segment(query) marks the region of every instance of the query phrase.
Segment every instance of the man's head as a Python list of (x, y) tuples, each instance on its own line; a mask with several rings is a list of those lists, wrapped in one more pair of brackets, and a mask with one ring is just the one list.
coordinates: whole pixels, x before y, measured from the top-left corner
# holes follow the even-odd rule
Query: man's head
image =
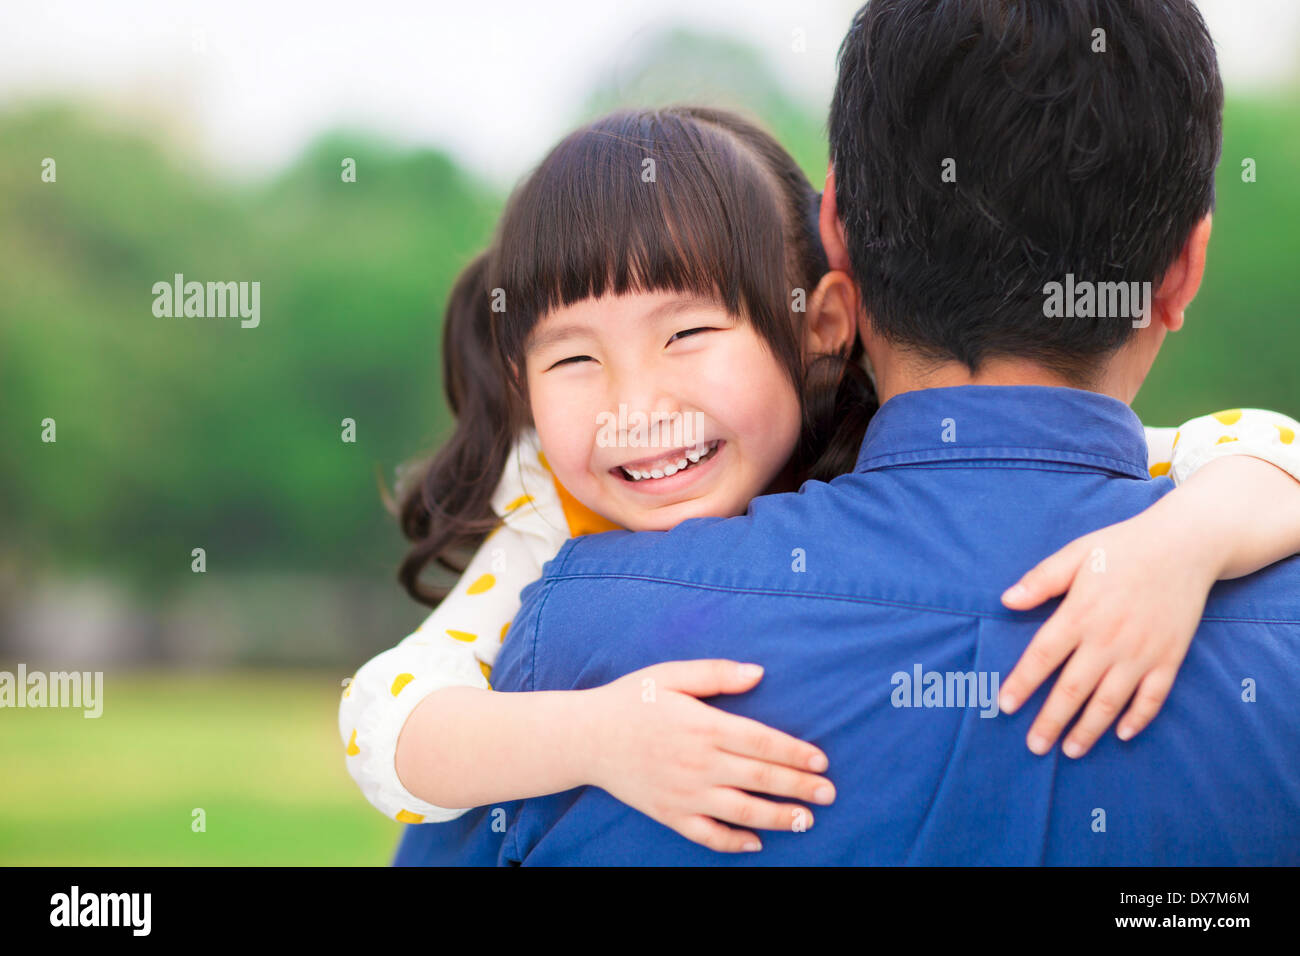
[[(1070, 384), (1095, 388), (1117, 372), (1135, 394), (1167, 330), (1176, 329), (1201, 277), (1221, 141), (1222, 86), (1212, 41), (1192, 0), (870, 0), (858, 13), (842, 46), (829, 126), (833, 183), (823, 207), (823, 234), (834, 268), (848, 264), (861, 287), (868, 344), (934, 368), (947, 365), (972, 376), (1002, 362), (1043, 370)], [(1133, 315), (1102, 317), (1071, 305), (1055, 316), (1045, 287), (1081, 283), (1151, 283), (1150, 326), (1136, 329)]]

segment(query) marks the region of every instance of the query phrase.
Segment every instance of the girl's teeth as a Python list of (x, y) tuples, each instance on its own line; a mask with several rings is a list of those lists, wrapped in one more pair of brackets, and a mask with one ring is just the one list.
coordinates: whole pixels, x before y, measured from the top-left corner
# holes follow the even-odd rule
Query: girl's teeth
[(657, 479), (671, 476), (692, 464), (698, 463), (701, 458), (709, 454), (715, 447), (717, 443), (708, 443), (691, 450), (675, 463), (670, 463), (662, 468), (658, 468), (647, 471), (639, 471), (632, 469), (624, 469), (632, 479), (638, 481), (653, 478)]

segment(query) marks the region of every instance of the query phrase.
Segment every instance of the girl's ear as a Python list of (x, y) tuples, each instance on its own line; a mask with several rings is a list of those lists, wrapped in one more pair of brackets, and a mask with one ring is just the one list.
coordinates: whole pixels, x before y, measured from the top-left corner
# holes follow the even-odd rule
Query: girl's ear
[(805, 324), (804, 347), (807, 355), (847, 353), (851, 348), (856, 331), (858, 308), (858, 294), (856, 285), (846, 271), (832, 270), (824, 275), (809, 298)]

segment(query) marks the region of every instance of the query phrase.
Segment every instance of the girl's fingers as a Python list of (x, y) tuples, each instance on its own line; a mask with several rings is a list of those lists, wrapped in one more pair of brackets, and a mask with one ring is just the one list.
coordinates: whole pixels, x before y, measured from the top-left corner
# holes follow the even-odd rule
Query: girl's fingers
[(1070, 731), (1062, 750), (1068, 757), (1077, 759), (1085, 754), (1113, 722), (1130, 699), (1142, 676), (1141, 666), (1134, 665), (1126, 668), (1116, 666), (1107, 671), (1088, 703), (1081, 718)]
[(1003, 594), (1002, 601), (1008, 608), (1015, 610), (1026, 610), (1037, 606), (1052, 597), (1062, 594), (1067, 590), (1086, 555), (1088, 547), (1084, 537), (1073, 541), (1035, 566)]
[(815, 746), (751, 719), (734, 715), (715, 709), (717, 714), (724, 717), (714, 742), (719, 748), (732, 754), (774, 764), (822, 773), (827, 769), (828, 760), (825, 754)]
[(1067, 622), (1072, 618), (1072, 610), (1063, 604), (1039, 629), (1002, 685), (999, 695), (999, 709), (1005, 713), (1014, 713), (1079, 645), (1080, 639)]
[(643, 669), (638, 685), (645, 691), (647, 681), (651, 683), (650, 690), (655, 683), (665, 690), (675, 690), (697, 697), (704, 697), (745, 692), (757, 684), (763, 673), (762, 666), (721, 659), (704, 659), (666, 662)]
[(736, 853), (745, 852), (756, 852), (761, 849), (761, 842), (755, 833), (744, 830), (739, 830), (728, 827), (707, 816), (701, 815), (692, 815), (673, 828), (687, 839), (718, 852)]
[(1141, 681), (1136, 697), (1118, 725), (1117, 734), (1122, 740), (1130, 739), (1143, 730), (1154, 718), (1162, 707), (1174, 683), (1177, 667), (1152, 669)]
[(834, 787), (826, 778), (799, 771), (777, 764), (728, 754), (724, 754), (723, 770), (718, 783), (743, 790), (823, 804), (832, 803), (835, 797)]
[(812, 813), (802, 806), (768, 801), (733, 788), (719, 787), (712, 790), (704, 806), (705, 812), (716, 820), (756, 829), (791, 831), (802, 831), (811, 828), (813, 821)]
[(1032, 752), (1039, 755), (1047, 753), (1055, 743), (1065, 726), (1073, 717), (1091, 694), (1108, 668), (1107, 663), (1095, 656), (1080, 652), (1073, 655), (1058, 678), (1027, 736), (1027, 745)]

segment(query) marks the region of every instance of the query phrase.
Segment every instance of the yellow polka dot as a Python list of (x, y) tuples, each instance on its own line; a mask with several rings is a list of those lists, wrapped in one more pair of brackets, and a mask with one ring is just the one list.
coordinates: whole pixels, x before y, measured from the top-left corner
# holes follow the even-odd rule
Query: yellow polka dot
[(538, 451), (538, 460), (542, 467), (546, 469), (548, 472), (552, 470), (551, 469), (545, 455), (542, 451)]
[(344, 698), (349, 697), (353, 686), (355, 682), (355, 673), (349, 681), (343, 693)]
[(505, 509), (507, 512), (511, 512), (524, 505), (533, 501), (533, 496), (529, 495), (523, 495), (508, 504)]
[(454, 639), (465, 642), (473, 642), (477, 640), (477, 635), (467, 632), (457, 630), (447, 629), (446, 633)]
[(1295, 433), (1293, 429), (1280, 425), (1275, 425), (1279, 431), (1282, 444), (1291, 444), (1295, 438)]
[(1242, 416), (1242, 409), (1233, 409), (1214, 413), (1212, 417), (1224, 425), (1231, 425), (1239, 421)]
[(1170, 470), (1171, 466), (1171, 462), (1164, 462), (1151, 465), (1149, 470), (1151, 475), (1154, 477), (1165, 476)]
[(360, 749), (356, 742), (357, 732), (355, 728), (352, 733), (346, 749), (347, 756), (354, 756), (360, 753)]
[[(480, 669), (484, 676), (485, 680), (489, 678), (492, 670), (491, 666), (481, 661), (479, 663)], [(489, 679), (488, 688), (491, 691), (492, 687)]]
[(1180, 431), (1176, 433), (1170, 450), (1176, 448), (1180, 437)]
[(491, 589), (495, 585), (496, 579), (492, 574), (488, 573), (482, 575), (469, 586), (466, 593), (472, 595), (483, 593)]
[(506, 634), (511, 622), (507, 622), (503, 626), (500, 633), (500, 641), (504, 642)]
[(411, 673), (404, 673), (397, 676), (393, 682), (391, 692), (393, 696), (397, 696), (403, 688), (415, 678)]
[(1221, 444), (1235, 441), (1239, 440), (1237, 438), (1232, 436), (1224, 435), (1217, 440), (1216, 444)]
[(425, 816), (413, 813), (404, 809), (396, 814), (395, 818), (398, 822), (418, 824), (422, 822)]

